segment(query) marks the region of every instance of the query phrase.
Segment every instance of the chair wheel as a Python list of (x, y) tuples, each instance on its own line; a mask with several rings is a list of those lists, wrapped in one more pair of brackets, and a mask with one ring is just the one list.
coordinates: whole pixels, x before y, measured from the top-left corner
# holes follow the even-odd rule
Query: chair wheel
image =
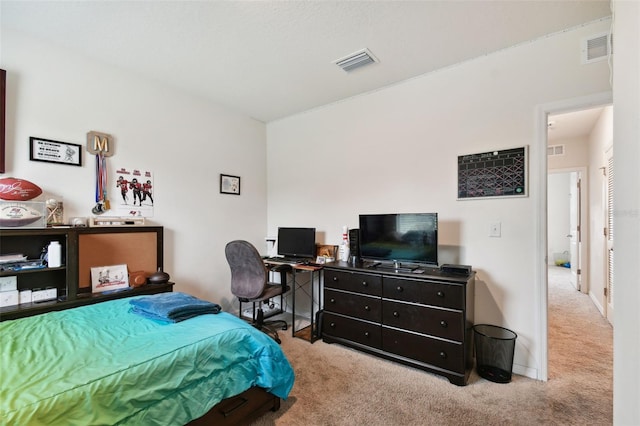
[(286, 330), (288, 329), (288, 325), (286, 324), (282, 326), (281, 329), (282, 330)]

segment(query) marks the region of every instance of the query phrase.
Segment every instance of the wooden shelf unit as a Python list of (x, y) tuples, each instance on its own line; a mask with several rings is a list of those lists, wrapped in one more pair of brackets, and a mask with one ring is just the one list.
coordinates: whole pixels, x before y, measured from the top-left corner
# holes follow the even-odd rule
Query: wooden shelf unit
[(26, 255), (28, 259), (38, 259), (43, 249), (52, 241), (60, 242), (62, 249), (62, 267), (53, 268), (31, 269), (16, 271), (0, 271), (0, 276), (16, 276), (18, 291), (48, 288), (57, 288), (58, 300), (22, 304), (0, 308), (0, 320), (14, 319), (56, 310), (60, 310), (92, 303), (139, 294), (152, 294), (172, 290), (173, 283), (161, 284), (149, 284), (126, 291), (106, 294), (92, 293), (90, 273), (91, 267), (126, 264), (129, 272), (140, 271), (151, 274), (163, 267), (163, 226), (139, 226), (119, 227), (65, 227), (17, 229), (0, 229), (0, 254), (18, 253)]

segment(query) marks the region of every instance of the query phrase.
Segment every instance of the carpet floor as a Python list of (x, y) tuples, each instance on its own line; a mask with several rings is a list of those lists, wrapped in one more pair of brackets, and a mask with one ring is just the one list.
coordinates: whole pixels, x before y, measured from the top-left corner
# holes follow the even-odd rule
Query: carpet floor
[(282, 346), (295, 371), (296, 381), (288, 399), (283, 401), (279, 411), (268, 413), (253, 423), (254, 426), (289, 425), (365, 425), (369, 426), (414, 425), (611, 425), (613, 413), (613, 341), (613, 328), (600, 314), (587, 295), (578, 292), (571, 285), (565, 268), (549, 266), (549, 381), (542, 382), (515, 374), (509, 384), (494, 383), (479, 377), (474, 370), (466, 387), (451, 385), (445, 378), (355, 351), (337, 344), (313, 343), (291, 337), (290, 332), (281, 332)]

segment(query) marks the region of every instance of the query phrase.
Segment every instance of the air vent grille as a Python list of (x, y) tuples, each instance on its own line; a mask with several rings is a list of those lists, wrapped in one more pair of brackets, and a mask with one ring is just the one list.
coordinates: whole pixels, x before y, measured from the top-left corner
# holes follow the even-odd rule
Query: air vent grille
[(611, 46), (609, 33), (602, 33), (590, 37), (583, 40), (581, 52), (582, 54), (582, 63), (586, 64), (599, 61), (607, 58), (611, 52), (610, 48)]
[(349, 72), (361, 67), (374, 63), (379, 62), (375, 56), (367, 49), (365, 48), (333, 62), (347, 72)]
[(549, 145), (547, 148), (547, 155), (550, 156), (559, 156), (564, 155), (565, 147), (565, 145)]

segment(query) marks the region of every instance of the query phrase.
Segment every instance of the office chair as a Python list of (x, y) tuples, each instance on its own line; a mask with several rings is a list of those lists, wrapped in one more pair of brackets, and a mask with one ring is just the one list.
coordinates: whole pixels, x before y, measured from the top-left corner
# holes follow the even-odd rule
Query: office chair
[[(287, 322), (283, 320), (265, 321), (262, 305), (275, 296), (283, 296), (289, 289), (286, 283), (286, 269), (291, 267), (287, 265), (282, 265), (275, 270), (281, 273), (281, 283), (269, 282), (269, 271), (264, 264), (262, 258), (256, 249), (251, 243), (241, 240), (235, 240), (228, 243), (225, 248), (225, 254), (231, 270), (231, 293), (239, 299), (239, 317), (242, 317), (242, 303), (253, 303), (253, 312), (252, 325), (269, 335), (277, 342), (282, 343), (274, 326), (280, 325), (282, 330), (287, 330)], [(258, 307), (256, 316), (256, 303)]]

